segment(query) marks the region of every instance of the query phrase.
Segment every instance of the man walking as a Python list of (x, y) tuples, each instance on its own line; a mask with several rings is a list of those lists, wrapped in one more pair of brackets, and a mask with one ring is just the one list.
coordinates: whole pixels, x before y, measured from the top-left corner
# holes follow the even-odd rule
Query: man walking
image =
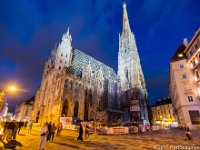
[(51, 127), (52, 129), (51, 121), (48, 125), (48, 132), (47, 141), (50, 141), (51, 135)]
[(81, 140), (82, 143), (83, 141), (83, 129), (82, 124), (80, 124), (79, 131), (79, 135), (77, 139), (78, 140), (76, 141)]

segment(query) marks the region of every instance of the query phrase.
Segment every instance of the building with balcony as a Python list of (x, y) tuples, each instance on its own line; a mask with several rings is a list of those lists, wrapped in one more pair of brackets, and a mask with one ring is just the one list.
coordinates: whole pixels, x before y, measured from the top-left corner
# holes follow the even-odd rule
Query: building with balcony
[(158, 99), (155, 104), (151, 107), (152, 115), (152, 120), (154, 124), (164, 124), (168, 126), (177, 126), (176, 118), (175, 118), (174, 114), (174, 110), (172, 104), (171, 98), (167, 97), (167, 98)]
[(199, 54), (200, 48), (199, 50), (200, 40), (200, 30), (198, 30), (192, 39), (189, 44), (184, 39), (184, 44), (181, 44), (176, 51), (170, 62), (170, 71), (169, 88), (169, 92), (172, 99), (172, 103), (174, 107), (175, 116), (176, 116), (180, 127), (181, 126), (188, 126), (192, 129), (197, 129), (199, 125), (200, 121), (200, 102), (199, 95), (200, 97), (200, 92), (198, 84), (199, 80), (199, 63), (200, 59)]

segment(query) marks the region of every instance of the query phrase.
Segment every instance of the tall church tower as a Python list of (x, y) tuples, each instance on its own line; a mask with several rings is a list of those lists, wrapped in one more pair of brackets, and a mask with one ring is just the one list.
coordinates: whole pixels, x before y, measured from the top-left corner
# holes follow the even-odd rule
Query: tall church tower
[(131, 120), (137, 120), (139, 121), (144, 120), (148, 120), (147, 105), (147, 95), (144, 77), (140, 62), (139, 54), (138, 53), (134, 34), (133, 33), (130, 28), (127, 12), (125, 3), (123, 3), (123, 30), (120, 36), (120, 33), (119, 36), (119, 42), (118, 63), (118, 76), (119, 76), (122, 93), (122, 103), (123, 107), (125, 110), (130, 112), (131, 116)]
[(52, 56), (55, 60), (54, 59), (55, 63), (55, 69), (62, 70), (63, 70), (64, 67), (69, 67), (71, 65), (72, 55), (72, 37), (70, 33), (69, 32), (69, 27), (67, 31), (62, 37), (62, 41), (59, 43), (58, 47), (55, 52), (52, 52)]

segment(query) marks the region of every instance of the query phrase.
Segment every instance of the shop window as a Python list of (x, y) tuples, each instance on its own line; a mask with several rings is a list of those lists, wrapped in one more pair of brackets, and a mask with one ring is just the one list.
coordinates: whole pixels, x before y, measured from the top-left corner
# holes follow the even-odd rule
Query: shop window
[(189, 114), (191, 121), (192, 124), (200, 124), (200, 115), (199, 110), (191, 110), (190, 109)]

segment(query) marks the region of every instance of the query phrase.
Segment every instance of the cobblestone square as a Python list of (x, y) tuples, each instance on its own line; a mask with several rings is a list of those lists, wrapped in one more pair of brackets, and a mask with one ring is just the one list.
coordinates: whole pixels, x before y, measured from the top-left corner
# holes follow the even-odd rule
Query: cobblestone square
[[(175, 129), (171, 129), (169, 130), (155, 131), (150, 133), (146, 133), (135, 135), (136, 134), (130, 135), (99, 135), (95, 134), (91, 135), (88, 139), (83, 142), (77, 142), (76, 140), (78, 133), (74, 131), (68, 130), (63, 130), (62, 135), (60, 136), (55, 136), (54, 142), (46, 142), (45, 147), (46, 150), (131, 150), (154, 149), (166, 149), (164, 150), (173, 149), (200, 149), (200, 131), (193, 131), (192, 134), (193, 139), (190, 141), (188, 141), (183, 130)], [(17, 146), (16, 149), (27, 150), (37, 150), (39, 146), (39, 128), (35, 127), (30, 135), (27, 130), (23, 130), (17, 137), (17, 141), (18, 141), (17, 145), (23, 145), (21, 146)], [(9, 145), (5, 144), (4, 146), (8, 148), (10, 145), (12, 148), (12, 144)], [(2, 146), (3, 148), (3, 144), (1, 142)]]

